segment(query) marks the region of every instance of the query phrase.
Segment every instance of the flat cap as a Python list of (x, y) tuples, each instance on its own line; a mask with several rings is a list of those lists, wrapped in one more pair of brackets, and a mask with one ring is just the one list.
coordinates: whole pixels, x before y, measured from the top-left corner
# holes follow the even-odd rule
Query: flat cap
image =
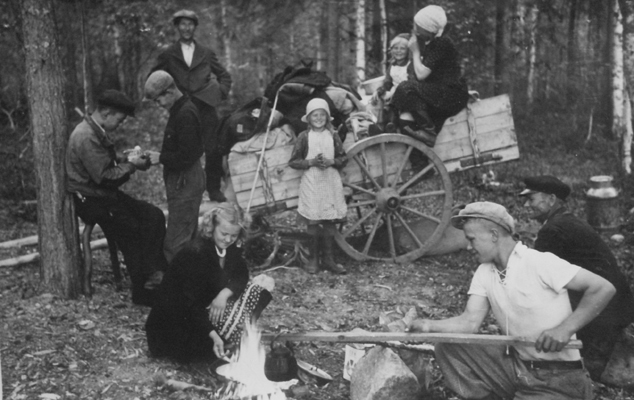
[(505, 207), (499, 204), (491, 202), (475, 202), (467, 205), (451, 218), (451, 222), (453, 226), (459, 229), (463, 229), (464, 225), (468, 219), (478, 218), (488, 220), (506, 229), (509, 233), (513, 234), (515, 226), (513, 217), (508, 213)]
[(146, 81), (144, 88), (145, 98), (149, 100), (154, 100), (163, 93), (167, 89), (174, 84), (174, 80), (172, 76), (168, 73), (162, 70), (157, 70), (151, 74)]
[(526, 187), (519, 195), (520, 196), (528, 195), (532, 193), (539, 192), (555, 195), (558, 198), (565, 201), (572, 189), (566, 184), (554, 176), (546, 175), (538, 176), (528, 177), (523, 180)]
[(134, 116), (135, 105), (131, 99), (126, 95), (122, 92), (115, 90), (110, 89), (105, 91), (97, 98), (97, 105), (104, 107), (109, 107), (124, 113), (129, 116)]
[(184, 9), (177, 11), (173, 16), (173, 20), (172, 18), (174, 25), (180, 24), (179, 23), (181, 18), (186, 18), (191, 20), (195, 23), (196, 27), (199, 23), (197, 15), (194, 11)]

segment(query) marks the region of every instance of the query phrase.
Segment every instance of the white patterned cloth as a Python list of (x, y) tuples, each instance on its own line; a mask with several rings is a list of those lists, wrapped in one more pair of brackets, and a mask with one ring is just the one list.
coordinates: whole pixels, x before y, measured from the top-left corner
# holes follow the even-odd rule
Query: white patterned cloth
[[(304, 172), (300, 183), (298, 213), (309, 220), (335, 220), (345, 218), (347, 211), (343, 190), (343, 185), (339, 171), (333, 167), (322, 169), (318, 167), (311, 167)], [(321, 132), (316, 132), (312, 130), (308, 133), (308, 151), (305, 159), (313, 159), (321, 153), (325, 159), (334, 159), (335, 154), (333, 133), (326, 129)]]

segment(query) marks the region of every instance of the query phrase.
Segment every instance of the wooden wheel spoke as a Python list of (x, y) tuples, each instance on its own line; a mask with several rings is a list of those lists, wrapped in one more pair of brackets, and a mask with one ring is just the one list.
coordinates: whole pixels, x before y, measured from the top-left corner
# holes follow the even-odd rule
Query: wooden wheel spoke
[(342, 235), (345, 239), (347, 237), (353, 232), (364, 222), (369, 218), (375, 213), (377, 209), (375, 208), (374, 208), (363, 217), (358, 220), (349, 228), (342, 233)]
[(413, 146), (407, 146), (407, 149), (405, 154), (403, 157), (401, 164), (400, 164), (396, 173), (394, 176), (394, 179), (391, 185), (391, 187), (396, 187), (397, 184), (399, 179), (400, 178), (403, 171), (409, 160), (410, 155), (413, 150)]
[(425, 167), (398, 189), (398, 193), (400, 194), (401, 193), (415, 182), (434, 167), (434, 163), (431, 163)]
[(362, 160), (360, 160), (358, 155), (354, 155), (356, 156), (353, 156), (353, 160), (357, 163), (361, 170), (377, 189), (381, 189), (381, 187), (371, 175), (365, 164)]
[(440, 224), (440, 220), (432, 216), (423, 213), (413, 209), (401, 205), (401, 207), (400, 208), (414, 214), (426, 219), (430, 220), (438, 224)]
[(412, 230), (409, 225), (405, 220), (400, 214), (400, 213), (396, 212), (395, 214), (398, 219), (409, 234), (416, 243), (418, 244), (419, 248), (423, 248), (423, 244), (420, 240)]
[(366, 257), (367, 256), (377, 230), (381, 221), (381, 220), (380, 216), (378, 216), (375, 221), (373, 226), (371, 230), (365, 245), (363, 249), (363, 253)]
[(387, 224), (388, 233), (390, 248), (390, 253), (393, 258), (397, 257), (396, 256), (396, 252), (394, 240), (393, 225), (392, 227), (391, 215), (386, 213), (385, 216)]
[(388, 187), (387, 176), (387, 166), (386, 153), (386, 149), (385, 142), (381, 142), (380, 146), (381, 152), (381, 163), (382, 169), (383, 187)]
[(371, 199), (373, 200), (361, 201), (349, 204), (348, 207), (357, 207), (369, 206), (373, 206), (376, 204), (376, 200), (375, 199)]
[(372, 192), (372, 191), (353, 184), (344, 182), (343, 185), (351, 188), (354, 190), (368, 194), (374, 197), (375, 196), (375, 192)]
[(435, 191), (426, 192), (420, 193), (414, 193), (407, 195), (401, 197), (401, 200), (420, 198), (434, 196), (439, 196), (447, 194), (445, 190), (437, 190)]

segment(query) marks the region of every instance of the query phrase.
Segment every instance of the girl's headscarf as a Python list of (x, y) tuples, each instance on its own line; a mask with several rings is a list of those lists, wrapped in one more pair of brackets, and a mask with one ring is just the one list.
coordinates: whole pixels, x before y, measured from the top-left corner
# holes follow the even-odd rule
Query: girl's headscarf
[(434, 5), (429, 5), (420, 10), (415, 16), (414, 21), (417, 26), (435, 34), (436, 37), (440, 37), (447, 23), (447, 18), (445, 12), (442, 7)]
[(402, 33), (404, 34), (400, 34), (393, 38), (391, 42), (390, 43), (390, 48), (394, 47), (396, 44), (403, 43), (406, 47), (408, 44), (410, 35), (406, 33)]

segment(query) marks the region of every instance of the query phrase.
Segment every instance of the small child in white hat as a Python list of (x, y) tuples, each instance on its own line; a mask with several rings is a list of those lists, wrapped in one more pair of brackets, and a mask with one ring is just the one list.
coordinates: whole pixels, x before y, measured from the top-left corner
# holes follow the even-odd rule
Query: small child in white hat
[[(310, 262), (305, 266), (308, 273), (317, 273), (320, 267), (337, 274), (345, 274), (346, 271), (342, 265), (335, 263), (333, 254), (334, 236), (336, 231), (335, 224), (346, 219), (347, 208), (343, 191), (343, 186), (339, 170), (343, 168), (348, 161), (340, 138), (334, 131), (331, 121), (329, 106), (325, 100), (318, 98), (314, 98), (307, 104), (306, 113), (301, 120), (307, 123), (308, 129), (299, 134), (289, 162), (291, 168), (305, 170), (300, 181), (298, 212), (307, 222), (307, 231), (312, 237)], [(319, 256), (321, 252), (321, 263)]]

